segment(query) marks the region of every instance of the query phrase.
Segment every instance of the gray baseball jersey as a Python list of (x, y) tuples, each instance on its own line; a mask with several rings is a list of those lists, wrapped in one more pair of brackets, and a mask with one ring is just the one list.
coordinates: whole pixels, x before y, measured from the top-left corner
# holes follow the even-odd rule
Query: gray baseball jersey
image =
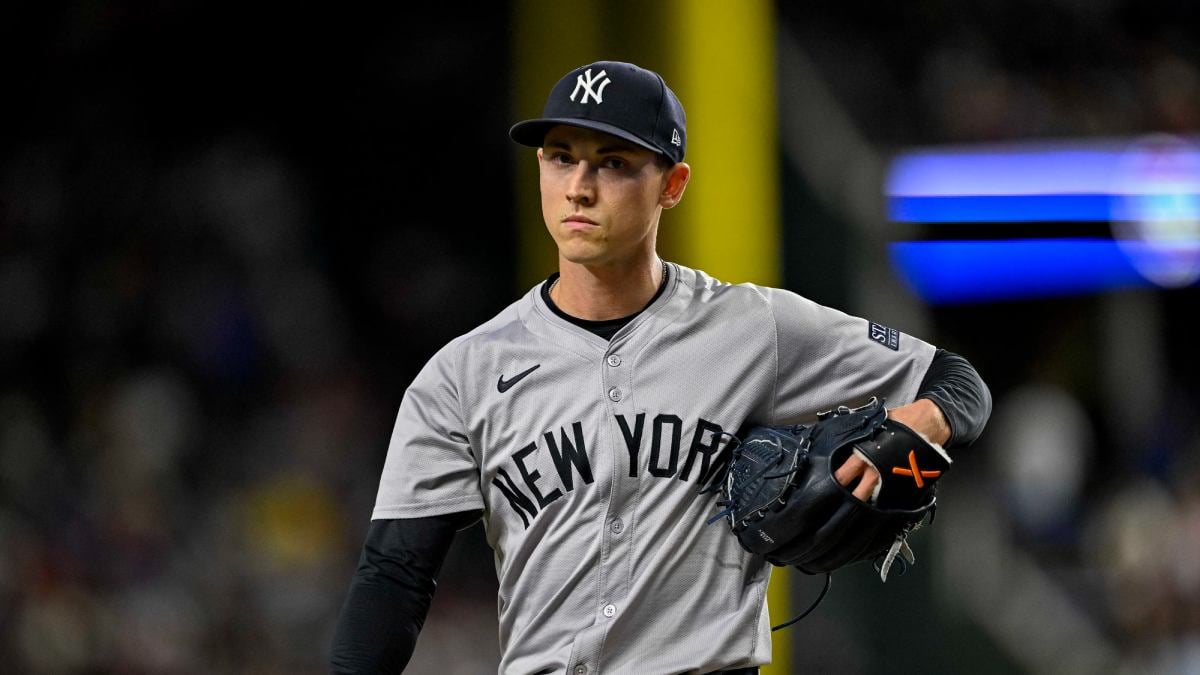
[(746, 422), (776, 424), (812, 419), (818, 411), (882, 395), (891, 408), (912, 401), (935, 348), (915, 338), (820, 305), (788, 291), (749, 284), (729, 285), (695, 270), (671, 264), (663, 293), (608, 342), (554, 314), (536, 287), (489, 322), (442, 348), (416, 377), (402, 401), (383, 472), (373, 519), (413, 518), (480, 508), (498, 574), (501, 673), (696, 673), (768, 663), (772, 651), (765, 591), (771, 567), (742, 549), (724, 522), (704, 525), (715, 512), (715, 494), (697, 495), (698, 484), (723, 465), (728, 436)]

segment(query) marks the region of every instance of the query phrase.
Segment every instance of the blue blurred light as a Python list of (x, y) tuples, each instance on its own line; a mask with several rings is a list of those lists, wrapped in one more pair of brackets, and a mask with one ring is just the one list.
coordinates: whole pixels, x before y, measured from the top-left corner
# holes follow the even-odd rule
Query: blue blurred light
[(1088, 222), (1109, 220), (1112, 207), (1112, 197), (1108, 195), (1015, 195), (925, 196), (891, 197), (888, 206), (890, 219), (898, 222), (929, 223), (1016, 222)]
[(1117, 288), (1153, 286), (1136, 268), (1115, 241), (1098, 239), (1047, 239), (1041, 240), (895, 242), (889, 245), (893, 265), (919, 296), (934, 305), (1070, 295)]
[(889, 196), (956, 196), (1064, 194), (1104, 194), (1110, 191), (1114, 175), (1119, 171), (1128, 141), (1097, 147), (1082, 147), (1078, 144), (1063, 145), (1033, 143), (990, 146), (932, 149), (901, 154), (892, 161), (887, 179), (886, 191)]
[[(1105, 222), (1121, 218), (1122, 204), (1166, 193), (1190, 206), (1200, 204), (1196, 171), (1200, 166), (1200, 150), (1183, 140), (1157, 137), (1141, 142), (1125, 139), (1047, 143), (1024, 143), (921, 150), (903, 154), (892, 160), (885, 186), (891, 220), (922, 223), (1025, 222)], [(1193, 207), (1187, 217), (1200, 216)]]
[(890, 167), (885, 188), (891, 220), (914, 223), (1034, 223), (1093, 222), (1110, 224), (1113, 238), (1036, 239), (900, 242), (890, 245), (893, 262), (913, 289), (930, 303), (938, 304), (1076, 294), (1133, 286), (1185, 287), (1200, 281), (1200, 146), (1196, 139), (1154, 134), (1139, 138), (1020, 143), (923, 149), (897, 156)]

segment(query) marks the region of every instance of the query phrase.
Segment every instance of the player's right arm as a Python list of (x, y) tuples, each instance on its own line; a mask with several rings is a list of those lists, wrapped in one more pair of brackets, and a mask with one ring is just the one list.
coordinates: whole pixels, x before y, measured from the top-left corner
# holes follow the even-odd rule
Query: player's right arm
[(437, 576), (455, 531), (477, 520), (485, 505), (479, 487), (479, 468), (467, 432), (460, 395), (458, 349), (463, 343), (457, 340), (439, 351), (413, 380), (401, 403), (381, 476), (379, 490), (362, 555), (337, 627), (331, 662), (334, 673), (400, 672), (408, 661), (429, 608)]
[(361, 556), (336, 627), (331, 659), (331, 671), (339, 675), (402, 672), (412, 655), (419, 634), (429, 610), (439, 573), (455, 532), (479, 519), (479, 510), (419, 518), (375, 520), (371, 522)]

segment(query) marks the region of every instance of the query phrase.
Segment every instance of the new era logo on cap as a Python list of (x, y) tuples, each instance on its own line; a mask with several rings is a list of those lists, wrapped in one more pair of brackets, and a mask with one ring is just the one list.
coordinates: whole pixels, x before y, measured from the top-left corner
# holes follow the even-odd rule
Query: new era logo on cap
[(577, 68), (561, 78), (551, 91), (544, 108), (542, 117), (521, 122), (511, 128), (510, 137), (517, 142), (532, 147), (541, 147), (547, 130), (561, 124), (590, 128), (613, 135), (665, 156), (673, 162), (682, 161), (686, 148), (686, 120), (683, 107), (674, 93), (657, 73), (629, 63), (609, 61), (601, 61)]

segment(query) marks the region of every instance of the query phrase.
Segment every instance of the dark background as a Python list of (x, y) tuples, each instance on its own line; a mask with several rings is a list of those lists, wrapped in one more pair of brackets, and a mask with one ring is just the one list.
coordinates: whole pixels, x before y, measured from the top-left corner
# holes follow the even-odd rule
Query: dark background
[(4, 672), (318, 672), (367, 524), (392, 418), (407, 383), (433, 351), (511, 301), (514, 261), (507, 107), (507, 9), (503, 4), (361, 13), (344, 8), (200, 2), (6, 5), (0, 12), (4, 114), (0, 138), (0, 658)]

